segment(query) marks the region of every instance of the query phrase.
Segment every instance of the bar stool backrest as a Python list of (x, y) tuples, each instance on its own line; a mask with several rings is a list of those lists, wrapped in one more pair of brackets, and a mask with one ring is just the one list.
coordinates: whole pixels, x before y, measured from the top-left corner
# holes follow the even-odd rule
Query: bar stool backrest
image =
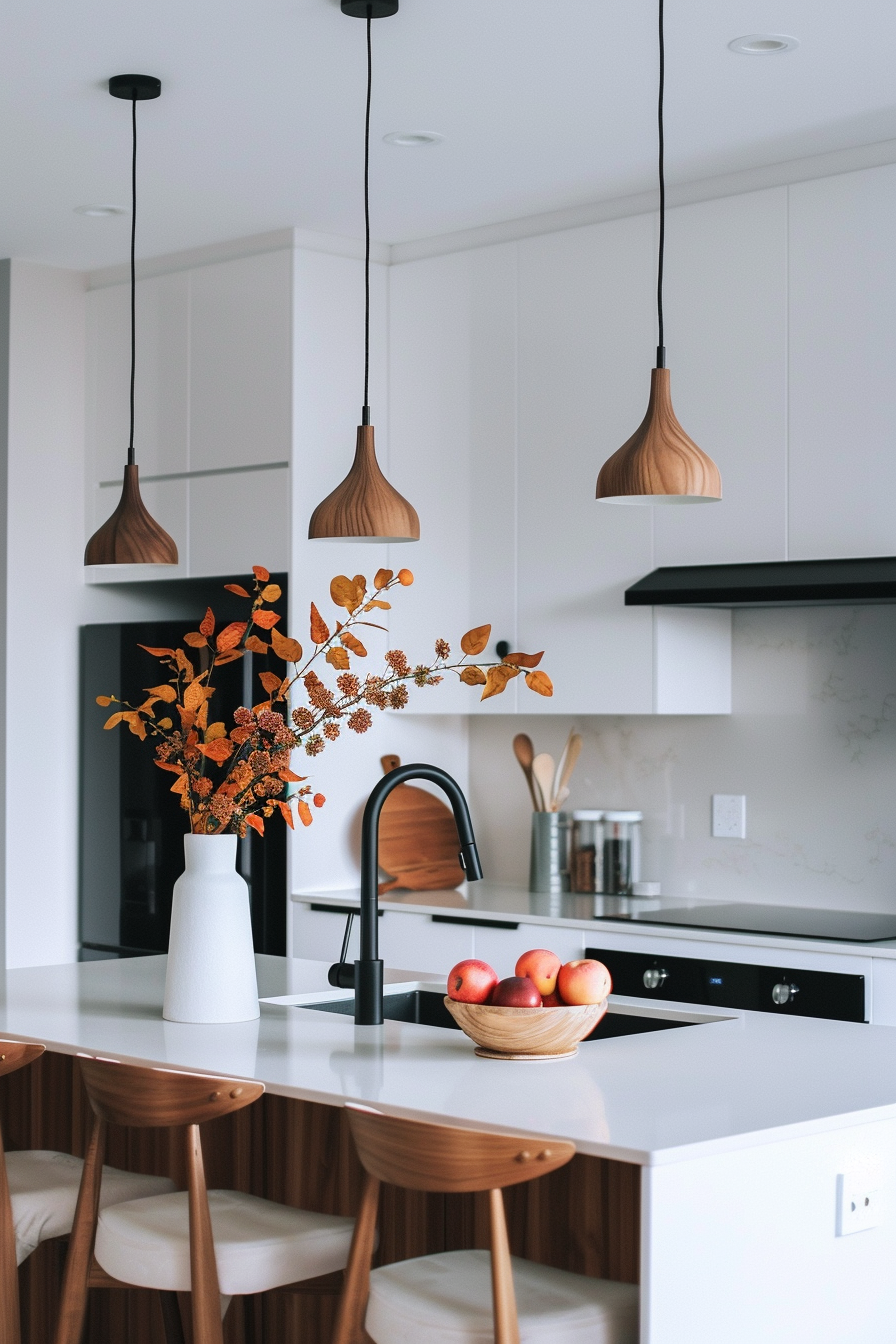
[[(15, 1233), (7, 1175), (2, 1134), (0, 1129), (0, 1344), (20, 1344), (20, 1325)], [(45, 1052), (45, 1046), (41, 1044), (0, 1040), (0, 1076), (6, 1075), (30, 1064)]]
[(199, 1125), (249, 1105), (264, 1093), (264, 1084), (239, 1079), (193, 1074), (81, 1057), (81, 1074), (95, 1117), (87, 1151), (67, 1261), (56, 1344), (78, 1344), (82, 1334), (96, 1229), (107, 1123), (133, 1127), (184, 1127), (188, 1189), (191, 1279), (191, 1306), (194, 1344), (220, 1344), (222, 1337), (219, 1288)]
[(131, 1127), (171, 1127), (198, 1124), (220, 1117), (250, 1104), (263, 1094), (265, 1085), (244, 1080), (184, 1073), (149, 1067), (122, 1064), (110, 1061), (82, 1058), (79, 1062), (85, 1087), (95, 1114), (104, 1122)]
[(431, 1192), (477, 1192), (524, 1183), (565, 1165), (575, 1154), (575, 1146), (570, 1142), (472, 1130), (389, 1116), (369, 1109), (348, 1105), (349, 1124), (363, 1167), (379, 1180), (397, 1186)]
[(352, 1134), (366, 1177), (332, 1344), (353, 1344), (364, 1337), (363, 1329), (370, 1286), (370, 1265), (375, 1243), (380, 1182), (433, 1193), (489, 1191), (489, 1200), (495, 1344), (520, 1344), (502, 1188), (532, 1180), (568, 1163), (576, 1151), (572, 1142), (465, 1129), (399, 1118), (350, 1104), (346, 1107)]

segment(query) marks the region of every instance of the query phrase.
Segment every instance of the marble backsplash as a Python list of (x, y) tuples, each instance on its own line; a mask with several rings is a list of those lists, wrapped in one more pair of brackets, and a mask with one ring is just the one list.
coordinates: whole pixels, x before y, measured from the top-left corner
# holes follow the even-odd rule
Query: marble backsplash
[[(663, 894), (896, 913), (896, 605), (743, 610), (734, 616), (733, 709), (732, 716), (594, 716), (574, 721), (584, 745), (567, 807), (626, 807), (644, 811), (642, 877), (661, 881)], [(510, 747), (515, 732), (528, 731), (537, 750), (559, 754), (572, 721), (545, 715), (470, 719), (470, 799), (488, 877), (511, 882), (528, 880), (529, 796)], [(709, 829), (712, 793), (746, 794), (747, 839), (712, 839)]]

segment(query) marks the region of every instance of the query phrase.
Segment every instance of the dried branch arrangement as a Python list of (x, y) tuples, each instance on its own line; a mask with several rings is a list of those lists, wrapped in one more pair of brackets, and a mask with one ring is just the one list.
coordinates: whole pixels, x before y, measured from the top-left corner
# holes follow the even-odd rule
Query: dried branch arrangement
[[(361, 676), (354, 661), (369, 656), (357, 628), (386, 629), (369, 616), (392, 607), (387, 595), (414, 582), (410, 570), (378, 570), (371, 596), (364, 576), (336, 576), (330, 586), (330, 598), (343, 615), (331, 629), (313, 602), (310, 608), (310, 639), (313, 650), (306, 659), (300, 642), (276, 630), (281, 616), (270, 608), (282, 594), (264, 567), (254, 566), (254, 591), (233, 583), (224, 587), (252, 604), (245, 621), (232, 621), (217, 633), (214, 613), (209, 607), (197, 630), (185, 633), (184, 644), (196, 653), (141, 645), (168, 673), (159, 684), (145, 689), (147, 698), (136, 706), (109, 694), (96, 697), (100, 706), (120, 705), (104, 724), (107, 730), (125, 722), (132, 734), (155, 745), (156, 766), (177, 776), (171, 788), (187, 813), (193, 834), (246, 833), (250, 827), (263, 834), (265, 821), (279, 811), (290, 828), (294, 826), (292, 804), (304, 826), (312, 823), (311, 805), (322, 807), (326, 799), (291, 768), (291, 753), (298, 748), (313, 758), (340, 737), (343, 728), (362, 734), (372, 726), (371, 709), (403, 709), (409, 701), (409, 687), (435, 686), (452, 673), (465, 685), (482, 687), (481, 700), (503, 693), (509, 681), (522, 673), (529, 688), (542, 696), (552, 696), (552, 680), (538, 667), (543, 654), (512, 653), (496, 664), (477, 661), (488, 645), (491, 625), (470, 629), (461, 640), (462, 657), (452, 662), (450, 645), (442, 638), (435, 640), (433, 660), (412, 666), (402, 650), (389, 650), (380, 671)], [(215, 668), (244, 657), (250, 652), (284, 664), (284, 670), (265, 669), (259, 675), (266, 699), (235, 711), (233, 727), (214, 719), (210, 709), (215, 692), (212, 679)], [(330, 686), (318, 673), (326, 671), (336, 682)]]

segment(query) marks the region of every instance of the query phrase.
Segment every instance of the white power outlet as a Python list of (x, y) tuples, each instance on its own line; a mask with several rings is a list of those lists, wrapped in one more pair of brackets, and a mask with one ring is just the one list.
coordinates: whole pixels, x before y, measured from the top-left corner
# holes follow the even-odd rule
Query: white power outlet
[(746, 797), (742, 795), (731, 795), (713, 794), (712, 799), (712, 837), (717, 838), (729, 838), (746, 839)]
[(837, 1176), (837, 1236), (845, 1236), (878, 1226), (884, 1221), (884, 1208), (883, 1193), (879, 1184), (879, 1175), (864, 1167)]

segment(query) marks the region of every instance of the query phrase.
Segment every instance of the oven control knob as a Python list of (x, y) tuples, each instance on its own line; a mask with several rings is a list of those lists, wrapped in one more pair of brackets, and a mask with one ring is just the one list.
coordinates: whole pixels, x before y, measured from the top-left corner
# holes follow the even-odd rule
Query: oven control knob
[(650, 968), (645, 970), (642, 977), (645, 988), (652, 990), (662, 987), (665, 981), (668, 977), (668, 973), (664, 969)]
[(779, 983), (773, 986), (772, 993), (773, 1002), (777, 1005), (784, 1005), (791, 1001), (799, 992), (799, 987), (793, 984)]

